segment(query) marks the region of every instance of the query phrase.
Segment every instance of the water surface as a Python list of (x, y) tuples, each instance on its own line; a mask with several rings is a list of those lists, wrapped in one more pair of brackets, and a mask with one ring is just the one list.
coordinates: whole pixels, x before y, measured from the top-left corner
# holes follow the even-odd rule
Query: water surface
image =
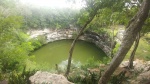
[[(68, 59), (69, 51), (71, 44), (73, 40), (59, 40), (61, 41), (57, 41), (49, 43), (43, 46), (39, 49), (33, 52), (32, 54), (35, 55), (35, 60), (38, 64), (47, 63), (48, 63), (50, 67), (55, 67), (55, 64), (59, 64), (63, 61), (67, 60)], [(95, 44), (84, 41), (77, 41), (73, 54), (73, 58), (72, 59), (76, 62), (80, 62), (82, 64), (86, 63), (90, 58), (94, 58), (95, 61), (100, 60), (102, 60), (104, 56), (105, 58), (106, 56), (106, 55), (102, 50), (95, 46)]]

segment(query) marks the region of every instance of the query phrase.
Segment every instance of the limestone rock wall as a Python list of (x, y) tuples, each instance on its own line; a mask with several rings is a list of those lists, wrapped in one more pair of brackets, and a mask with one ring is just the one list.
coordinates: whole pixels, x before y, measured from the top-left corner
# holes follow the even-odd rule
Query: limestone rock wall
[[(111, 46), (112, 42), (110, 38), (107, 34), (102, 34), (100, 35), (96, 33), (87, 31), (88, 32), (86, 32), (79, 38), (82, 40), (83, 40), (94, 43), (97, 47), (101, 48), (106, 54), (108, 56), (110, 56), (111, 52), (110, 54), (111, 50)], [(115, 42), (113, 42), (113, 48), (115, 46)]]
[[(44, 29), (46, 30), (42, 30), (38, 31), (40, 30), (36, 31), (33, 31), (29, 33), (30, 37), (31, 38), (35, 38), (40, 35), (44, 35), (46, 37), (47, 41), (48, 42), (46, 43), (55, 41), (59, 40), (68, 39), (73, 39), (76, 34), (77, 34), (78, 30), (76, 29), (62, 29), (56, 30)], [(101, 48), (106, 54), (108, 56), (110, 56), (111, 48), (111, 41), (108, 35), (106, 34), (102, 34), (100, 35), (96, 33), (88, 31), (87, 31), (81, 35), (79, 39), (82, 40), (83, 40), (94, 43), (97, 47)], [(113, 42), (114, 44), (116, 43), (114, 42)]]
[(59, 30), (53, 29), (46, 29), (42, 30), (33, 30), (30, 32), (27, 33), (30, 35), (30, 38), (35, 38), (39, 36), (40, 35), (44, 35), (46, 37), (47, 43), (50, 42), (57, 41), (58, 40), (69, 39), (73, 39), (74, 32), (78, 32), (77, 31), (76, 29), (57, 29)]

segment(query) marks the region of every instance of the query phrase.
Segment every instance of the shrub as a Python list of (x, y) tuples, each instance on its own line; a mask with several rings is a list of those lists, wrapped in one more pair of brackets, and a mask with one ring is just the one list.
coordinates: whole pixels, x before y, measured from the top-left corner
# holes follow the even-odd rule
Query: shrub
[(115, 48), (113, 50), (113, 54), (115, 54), (118, 50), (120, 46), (120, 44), (118, 43), (116, 43)]
[[(95, 69), (99, 69), (100, 62), (101, 64), (103, 61), (102, 62), (100, 61), (95, 61), (94, 58), (90, 58), (86, 63), (86, 64), (80, 66), (82, 67), (77, 68), (72, 70), (72, 73), (71, 71), (68, 77), (68, 80), (74, 83), (79, 84), (97, 84), (100, 77), (101, 77), (101, 73), (103, 70), (96, 71), (92, 71), (90, 70), (97, 68)], [(108, 58), (103, 58), (103, 60), (107, 61), (105, 62), (107, 65), (108, 62)]]
[(95, 61), (94, 58), (95, 57), (88, 59), (86, 63), (80, 67), (82, 68), (80, 69), (87, 70), (87, 68), (89, 68), (98, 67), (101, 62), (99, 61)]
[(46, 36), (45, 35), (41, 35), (37, 37), (38, 40), (42, 45), (47, 43), (46, 40)]
[(0, 50), (2, 52), (4, 53), (0, 53), (0, 68), (3, 73), (8, 73), (15, 70), (20, 70), (25, 63), (25, 62), (28, 57), (29, 52), (31, 47), (30, 43), (26, 42), (21, 43), (20, 46), (17, 42), (17, 44), (13, 43), (14, 44), (10, 43), (7, 43), (3, 49), (4, 50)]
[(118, 75), (115, 75), (111, 76), (110, 83), (113, 84), (121, 84), (125, 81), (127, 81), (127, 77), (125, 77), (125, 73), (127, 72), (124, 71), (122, 72)]
[(22, 72), (20, 72), (14, 71), (10, 73), (9, 79), (8, 82), (10, 84), (30, 84), (29, 77), (35, 73), (37, 71), (35, 70), (29, 71), (31, 70), (27, 71), (26, 72), (26, 68), (25, 66)]
[(99, 79), (101, 75), (100, 76), (101, 71), (100, 73), (91, 72), (87, 70), (83, 70), (85, 71), (79, 69), (77, 70), (76, 70), (68, 76), (68, 80), (74, 83), (79, 84), (97, 84)]
[(44, 35), (41, 35), (35, 38), (31, 39), (30, 38), (31, 45), (35, 48), (32, 50), (35, 50), (39, 48), (43, 45), (47, 43), (46, 38)]
[(34, 48), (34, 50), (37, 49), (43, 45), (36, 39), (32, 39), (31, 41), (32, 45)]
[(3, 75), (0, 71), (0, 81), (4, 80), (5, 79), (5, 75)]

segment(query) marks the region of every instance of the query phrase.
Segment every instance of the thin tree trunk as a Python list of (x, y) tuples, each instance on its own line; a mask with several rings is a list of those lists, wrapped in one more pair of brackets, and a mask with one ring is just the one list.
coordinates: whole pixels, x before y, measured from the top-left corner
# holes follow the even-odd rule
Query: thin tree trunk
[(75, 44), (78, 39), (82, 34), (84, 30), (87, 26), (94, 18), (97, 13), (97, 9), (95, 13), (94, 11), (93, 17), (92, 15), (90, 19), (89, 17), (89, 19), (81, 29), (78, 34), (77, 36), (73, 41), (71, 45), (70, 51), (69, 52), (68, 63), (67, 70), (65, 74), (65, 76), (69, 76), (68, 75), (70, 71), (71, 64), (72, 56), (75, 45)]
[(138, 32), (138, 34), (136, 38), (134, 48), (132, 52), (131, 51), (131, 55), (129, 61), (128, 68), (131, 69), (133, 68), (133, 63), (135, 55), (135, 53), (138, 47), (140, 38), (140, 32)]
[[(115, 44), (116, 46), (114, 39), (114, 34), (115, 26), (114, 28), (113, 26), (112, 32), (111, 45), (111, 50), (110, 55), (112, 59), (114, 55), (113, 51)], [(113, 25), (114, 26), (114, 22)]]
[(140, 32), (145, 21), (147, 19), (150, 7), (150, 0), (143, 0), (142, 6), (141, 7), (138, 12), (129, 23), (129, 25), (128, 25), (124, 34), (124, 39), (123, 37), (122, 43), (116, 55), (112, 60), (109, 67), (107, 69), (102, 76), (99, 81), (98, 84), (107, 84), (108, 81), (110, 77), (113, 73), (123, 60), (129, 50), (133, 44), (134, 41), (136, 37), (138, 32)]

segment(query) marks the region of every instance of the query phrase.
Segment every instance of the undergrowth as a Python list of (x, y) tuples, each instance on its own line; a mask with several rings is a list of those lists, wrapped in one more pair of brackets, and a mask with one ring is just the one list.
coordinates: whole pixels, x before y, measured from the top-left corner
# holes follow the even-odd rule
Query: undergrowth
[(34, 73), (35, 75), (36, 70), (31, 70), (33, 71), (28, 70), (27, 71), (25, 66), (23, 70), (21, 71), (23, 72), (20, 72), (14, 71), (10, 73), (8, 81), (8, 84), (30, 84), (29, 77), (33, 75)]

